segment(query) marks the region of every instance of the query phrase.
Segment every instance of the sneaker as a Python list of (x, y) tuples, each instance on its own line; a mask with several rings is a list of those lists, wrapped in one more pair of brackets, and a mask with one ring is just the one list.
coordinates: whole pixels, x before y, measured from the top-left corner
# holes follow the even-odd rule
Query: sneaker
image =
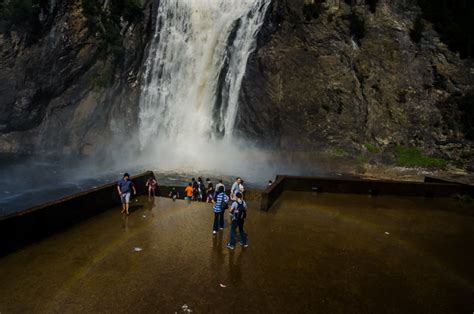
[(215, 235), (217, 234), (217, 231), (214, 231), (212, 232), (214, 236)]
[(239, 243), (240, 245), (241, 246), (246, 248), (247, 246), (248, 248), (248, 244)]
[(222, 227), (218, 229), (222, 230), (225, 228)]
[(235, 247), (229, 244), (227, 244), (227, 247), (232, 250), (234, 250)]

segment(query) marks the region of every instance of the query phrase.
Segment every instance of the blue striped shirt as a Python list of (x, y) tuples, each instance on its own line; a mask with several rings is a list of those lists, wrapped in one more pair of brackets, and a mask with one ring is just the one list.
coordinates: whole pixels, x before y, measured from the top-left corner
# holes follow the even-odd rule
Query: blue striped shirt
[(219, 194), (218, 194), (215, 200), (214, 206), (213, 209), (215, 213), (220, 213), (222, 210), (222, 202), (228, 203), (229, 199), (227, 195), (225, 193), (221, 193)]

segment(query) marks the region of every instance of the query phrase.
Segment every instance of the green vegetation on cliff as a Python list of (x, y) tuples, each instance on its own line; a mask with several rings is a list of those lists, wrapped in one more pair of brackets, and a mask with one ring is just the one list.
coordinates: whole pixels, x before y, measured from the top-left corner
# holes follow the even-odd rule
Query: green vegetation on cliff
[(369, 143), (367, 143), (364, 145), (367, 150), (368, 151), (373, 154), (377, 154), (381, 152), (381, 149), (374, 145)]
[(447, 161), (441, 158), (438, 158), (425, 155), (418, 149), (414, 147), (410, 147), (398, 146), (396, 149), (397, 161), (400, 166), (409, 167), (416, 167), (439, 168), (445, 168), (447, 164)]

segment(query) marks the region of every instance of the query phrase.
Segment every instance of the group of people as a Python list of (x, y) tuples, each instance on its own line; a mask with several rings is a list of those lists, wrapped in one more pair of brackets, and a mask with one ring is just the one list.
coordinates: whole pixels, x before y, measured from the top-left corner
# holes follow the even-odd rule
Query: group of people
[(233, 184), (230, 191), (230, 197), (226, 195), (225, 187), (223, 184), (218, 187), (216, 186), (217, 190), (214, 199), (212, 200), (213, 204), (214, 217), (213, 230), (212, 232), (215, 236), (219, 231), (224, 230), (225, 212), (229, 207), (230, 200), (232, 203), (230, 209), (231, 222), (230, 227), (230, 239), (226, 246), (231, 250), (235, 249), (236, 241), (236, 230), (239, 229), (240, 240), (239, 241), (240, 245), (244, 247), (248, 247), (247, 235), (244, 230), (244, 225), (247, 214), (247, 205), (243, 198), (244, 192), (243, 181), (239, 176)]
[(230, 230), (230, 240), (226, 246), (230, 249), (235, 249), (236, 241), (236, 230), (239, 229), (240, 239), (239, 244), (244, 247), (248, 247), (247, 235), (244, 230), (244, 225), (247, 209), (247, 205), (244, 200), (244, 193), (245, 189), (242, 180), (239, 176), (232, 185), (230, 192), (230, 198), (226, 193), (226, 188), (221, 179), (215, 187), (209, 178), (207, 178), (205, 186), (200, 176), (198, 179), (192, 178), (191, 181), (185, 189), (185, 199), (189, 201), (199, 201), (213, 203), (214, 219), (212, 234), (215, 235), (220, 231), (224, 229), (225, 212), (229, 207), (230, 200), (232, 202), (230, 212), (231, 219)]
[[(185, 200), (192, 201), (198, 201), (211, 203), (215, 200), (218, 191), (221, 186), (225, 191), (225, 187), (222, 180), (219, 181), (214, 188), (212, 181), (207, 177), (205, 184), (200, 176), (198, 179), (192, 178), (190, 183), (186, 186), (185, 191)], [(244, 192), (243, 180), (239, 179), (239, 187), (240, 191)]]
[[(205, 186), (200, 176), (198, 179), (193, 178), (185, 189), (185, 199), (189, 201), (205, 201), (213, 204), (214, 220), (212, 233), (215, 235), (224, 229), (225, 215), (226, 210), (230, 208), (230, 215), (231, 219), (230, 230), (230, 239), (226, 246), (230, 249), (234, 249), (236, 244), (236, 231), (239, 230), (240, 237), (239, 242), (241, 246), (248, 247), (247, 235), (244, 230), (244, 225), (247, 214), (247, 205), (244, 199), (244, 194), (245, 190), (242, 179), (239, 176), (232, 185), (230, 191), (230, 195), (227, 196), (225, 186), (221, 180), (214, 186), (210, 179), (206, 179), (206, 184)], [(136, 189), (128, 173), (125, 173), (117, 185), (117, 190), (122, 203), (122, 212), (129, 216), (129, 206), (131, 194), (137, 195)], [(147, 188), (149, 197), (155, 196), (156, 190), (158, 183), (154, 177), (150, 177), (145, 184)], [(179, 192), (173, 187), (168, 196), (174, 200), (179, 199)]]

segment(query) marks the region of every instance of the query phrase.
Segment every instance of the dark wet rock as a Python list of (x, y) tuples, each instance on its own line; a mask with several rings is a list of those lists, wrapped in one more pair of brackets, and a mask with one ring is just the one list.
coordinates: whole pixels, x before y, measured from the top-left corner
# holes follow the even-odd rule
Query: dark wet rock
[[(97, 34), (89, 29), (88, 19), (83, 10), (81, 1), (57, 1), (53, 8), (41, 13), (43, 23), (41, 35), (33, 42), (27, 37), (29, 33), (19, 30), (0, 34), (0, 112), (0, 152), (27, 153), (33, 151), (45, 151), (54, 153), (89, 154), (97, 152), (112, 136), (130, 129), (137, 117), (138, 87), (138, 79), (143, 59), (146, 44), (150, 35), (150, 17), (152, 1), (143, 1), (144, 17), (137, 23), (121, 23), (118, 47), (106, 47), (98, 45)], [(120, 58), (113, 58), (109, 51), (120, 50)]]
[[(461, 156), (472, 150), (472, 142), (466, 139), (466, 134), (463, 130), (462, 114), (456, 100), (468, 94), (472, 87), (472, 60), (464, 60), (448, 49), (428, 22), (420, 43), (414, 43), (410, 37), (410, 32), (420, 9), (411, 1), (379, 1), (374, 13), (365, 5), (358, 5), (352, 8), (343, 1), (328, 0), (320, 5), (321, 11), (317, 19), (304, 14), (308, 4), (319, 5), (320, 1), (276, 0), (273, 4), (261, 34), (258, 51), (251, 56), (241, 92), (241, 113), (238, 124), (242, 134), (260, 143), (275, 145), (282, 149), (317, 151), (321, 149), (338, 147), (363, 152), (365, 143), (371, 143), (388, 150), (400, 145), (419, 147), (428, 153), (438, 154), (462, 164), (466, 162)], [(356, 40), (354, 32), (360, 25), (352, 25), (354, 15), (364, 23), (363, 37)]]

